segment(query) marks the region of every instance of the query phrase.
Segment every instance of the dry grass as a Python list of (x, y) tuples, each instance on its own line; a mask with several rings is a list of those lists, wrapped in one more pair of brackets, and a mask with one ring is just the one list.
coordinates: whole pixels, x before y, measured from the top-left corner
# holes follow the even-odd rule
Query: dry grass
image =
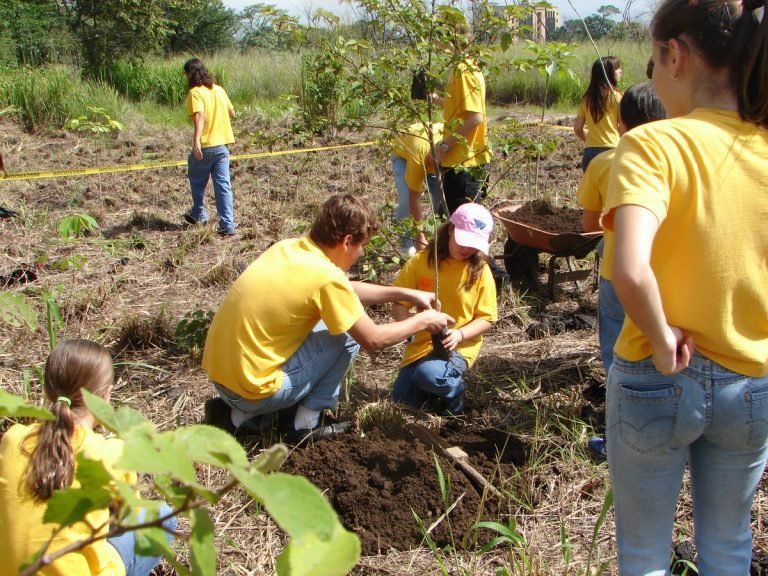
[[(180, 216), (188, 207), (188, 186), (183, 168), (63, 179), (0, 182), (0, 204), (21, 212), (17, 219), (0, 221), (0, 275), (24, 264), (42, 263), (38, 281), (8, 288), (24, 295), (41, 312), (40, 294), (54, 289), (66, 324), (59, 337), (88, 337), (106, 344), (114, 353), (119, 381), (112, 399), (139, 409), (161, 429), (200, 422), (204, 400), (215, 394), (194, 356), (176, 346), (173, 334), (177, 322), (192, 310), (215, 310), (235, 276), (273, 241), (298, 234), (310, 222), (318, 206), (333, 193), (348, 192), (364, 197), (379, 209), (396, 201), (385, 149), (365, 148), (234, 163), (232, 170), (240, 235), (234, 239), (218, 238), (209, 227), (183, 228)], [(528, 445), (528, 461), (515, 474), (497, 480), (507, 496), (495, 521), (505, 524), (512, 518), (528, 544), (520, 549), (498, 548), (484, 554), (459, 550), (440, 553), (449, 574), (495, 574), (504, 565), (514, 574), (584, 574), (593, 533), (608, 483), (607, 467), (588, 460), (584, 443), (602, 410), (583, 394), (591, 379), (602, 379), (595, 331), (569, 332), (531, 341), (523, 330), (537, 314), (594, 309), (596, 297), (587, 285), (567, 285), (555, 303), (507, 292), (500, 297), (500, 321), (488, 337), (468, 390), (471, 421), (508, 431)], [(100, 141), (59, 133), (30, 136), (0, 117), (0, 145), (10, 172), (138, 162), (149, 152), (163, 159), (185, 158), (189, 137), (188, 130), (157, 130), (145, 125), (130, 129), (117, 140)], [(281, 531), (243, 492), (233, 491), (213, 510), (221, 575), (272, 574), (275, 558), (285, 541)], [(348, 414), (377, 401), (380, 408), (361, 411), (360, 419), (396, 420), (400, 417), (386, 401), (402, 350), (398, 347), (373, 355), (361, 354), (340, 409)], [(36, 330), (4, 326), (0, 335), (0, 388), (23, 394), (23, 372), (30, 373), (33, 396), (40, 391), (34, 368), (44, 362), (49, 349), (43, 321)], [(541, 194), (572, 200), (578, 176), (578, 149), (568, 133), (555, 156), (546, 161), (540, 178)], [(424, 548), (363, 558), (354, 573), (360, 575), (441, 574), (433, 554)], [(58, 239), (57, 221), (75, 211), (97, 216), (102, 234), (68, 241)], [(607, 566), (603, 573), (615, 574), (612, 523), (610, 514), (592, 550), (591, 567)], [(529, 197), (532, 171), (522, 164), (495, 189), (497, 196)], [(764, 484), (758, 495), (754, 525), (757, 545), (768, 546), (768, 495)], [(85, 257), (83, 269), (56, 270), (45, 264), (76, 254)], [(248, 146), (249, 120), (241, 117), (235, 154), (256, 151)], [(219, 471), (201, 466), (199, 479), (214, 488), (226, 482)], [(690, 534), (688, 497), (678, 511), (680, 534)], [(504, 235), (499, 231), (494, 250), (501, 251)], [(570, 560), (563, 551), (563, 543), (570, 545)], [(382, 320), (387, 310), (373, 312)]]

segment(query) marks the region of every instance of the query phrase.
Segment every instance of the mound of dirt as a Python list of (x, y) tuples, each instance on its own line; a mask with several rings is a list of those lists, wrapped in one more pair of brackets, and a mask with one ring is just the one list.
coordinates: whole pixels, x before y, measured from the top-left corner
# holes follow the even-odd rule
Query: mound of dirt
[[(437, 455), (402, 428), (384, 431), (380, 427), (363, 434), (348, 434), (322, 441), (293, 452), (284, 465), (285, 471), (303, 475), (324, 491), (345, 526), (360, 537), (364, 554), (369, 555), (385, 552), (389, 549), (405, 551), (417, 548), (425, 542), (425, 536), (414, 517), (419, 517), (424, 530), (428, 529), (456, 502), (447, 517), (439, 521), (428, 535), (438, 546), (455, 545), (472, 537), (471, 527), (476, 521), (497, 517), (491, 501), (483, 503), (477, 491), (465, 476), (449, 461)], [(486, 451), (487, 455), (477, 459), (470, 453), (470, 461), (488, 478), (499, 452), (508, 464), (522, 462), (522, 452), (516, 449), (504, 450), (506, 435), (484, 436), (482, 432), (473, 435), (471, 430), (458, 428), (452, 441), (469, 451), (475, 446), (475, 453)], [(435, 458), (450, 486), (447, 502), (442, 499)], [(487, 535), (480, 534), (478, 541), (487, 541)]]
[(560, 234), (571, 232), (580, 232), (582, 228), (581, 220), (582, 216), (581, 210), (575, 208), (561, 207), (554, 207), (548, 200), (534, 200), (524, 204), (514, 212), (514, 221), (551, 233)]

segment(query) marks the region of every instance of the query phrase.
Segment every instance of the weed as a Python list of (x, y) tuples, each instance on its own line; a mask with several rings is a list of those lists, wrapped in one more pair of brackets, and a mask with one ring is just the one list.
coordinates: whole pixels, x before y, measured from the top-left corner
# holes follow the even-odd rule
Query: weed
[(119, 328), (118, 347), (121, 350), (128, 348), (135, 349), (142, 349), (152, 347), (163, 347), (173, 340), (166, 311), (163, 307), (157, 315), (128, 316)]
[(65, 326), (57, 300), (58, 293), (62, 287), (57, 285), (57, 288), (43, 291), (42, 298), (45, 306), (46, 318), (46, 329), (48, 336), (49, 346), (52, 351), (55, 347), (58, 339), (58, 332)]
[(210, 325), (214, 316), (214, 312), (210, 310), (206, 312), (200, 309), (196, 309), (184, 315), (177, 325), (175, 331), (175, 339), (178, 346), (191, 352), (196, 358), (203, 349)]

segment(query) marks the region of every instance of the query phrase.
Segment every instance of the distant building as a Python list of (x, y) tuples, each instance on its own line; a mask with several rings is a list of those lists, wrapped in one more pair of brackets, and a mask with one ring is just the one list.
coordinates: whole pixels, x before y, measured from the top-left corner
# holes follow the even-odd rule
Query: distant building
[[(525, 33), (525, 37), (540, 43), (546, 42), (554, 32), (557, 29), (561, 26), (560, 15), (560, 9), (556, 7), (549, 8), (537, 7), (531, 9), (524, 23), (530, 30)], [(491, 3), (490, 6), (493, 10), (496, 16), (504, 17), (505, 6), (501, 4)], [(518, 29), (520, 25), (520, 21), (516, 18), (510, 17), (508, 20), (508, 28), (514, 31)], [(490, 38), (484, 37), (486, 41)]]
[(525, 24), (532, 27), (531, 39), (537, 42), (546, 42), (554, 32), (560, 25), (560, 12), (559, 8), (555, 7), (550, 8), (536, 7), (533, 13), (528, 16)]

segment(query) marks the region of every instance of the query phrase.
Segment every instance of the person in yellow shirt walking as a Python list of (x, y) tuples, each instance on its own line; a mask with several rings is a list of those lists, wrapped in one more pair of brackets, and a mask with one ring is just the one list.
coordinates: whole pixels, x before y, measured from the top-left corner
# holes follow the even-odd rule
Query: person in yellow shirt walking
[(194, 127), (192, 146), (188, 159), (188, 176), (191, 188), (192, 202), (192, 209), (184, 215), (184, 220), (191, 225), (207, 223), (208, 216), (205, 206), (205, 193), (209, 179), (213, 182), (214, 196), (219, 219), (218, 234), (225, 236), (235, 236), (233, 196), (230, 179), (230, 155), (228, 146), (235, 142), (230, 120), (235, 115), (233, 107), (224, 89), (215, 83), (202, 61), (193, 57), (184, 64), (184, 72), (190, 88), (186, 101), (187, 113), (192, 119)]
[[(618, 119), (618, 107), (622, 96), (617, 87), (622, 75), (620, 59), (612, 56), (600, 58), (594, 62), (591, 72), (590, 81), (586, 91), (581, 100), (574, 126), (574, 131), (579, 140), (585, 143), (582, 160), (582, 170), (585, 171), (591, 160), (598, 154), (616, 146), (619, 140)], [(585, 126), (587, 130), (585, 135)]]
[[(47, 503), (56, 490), (78, 485), (75, 476), (77, 455), (102, 462), (113, 477), (132, 484), (136, 483), (136, 473), (115, 470), (114, 465), (123, 452), (123, 440), (108, 439), (93, 430), (96, 422), (83, 400), (82, 389), (108, 400), (114, 383), (113, 364), (109, 352), (96, 342), (76, 339), (60, 342), (49, 355), (45, 366), (44, 389), (49, 408), (55, 419), (32, 425), (15, 424), (4, 433), (0, 445), (0, 576), (16, 575), (21, 564), (30, 559), (53, 537), (47, 550), (48, 554), (93, 536), (93, 527), (101, 527), (99, 534), (106, 535), (109, 526), (110, 512), (107, 508), (89, 513), (87, 523), (79, 523), (59, 531), (59, 527), (43, 521)], [(40, 570), (40, 574), (60, 576), (147, 576), (159, 561), (158, 557), (140, 556), (135, 553), (136, 531), (128, 531), (120, 535), (95, 541), (78, 550), (65, 554)], [(175, 515), (162, 523), (170, 538), (176, 526)], [(160, 508), (160, 517), (168, 515), (172, 510), (164, 502)]]

